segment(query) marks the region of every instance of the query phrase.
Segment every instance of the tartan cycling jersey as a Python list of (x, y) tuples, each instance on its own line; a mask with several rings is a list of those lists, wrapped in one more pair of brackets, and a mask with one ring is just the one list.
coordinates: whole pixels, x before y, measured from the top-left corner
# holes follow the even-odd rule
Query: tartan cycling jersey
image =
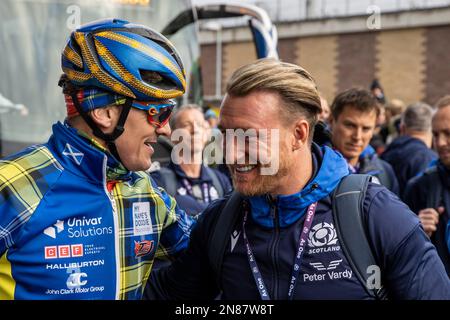
[(74, 128), (58, 123), (53, 126), (53, 134), (46, 144), (33, 146), (0, 161), (0, 299), (140, 299), (155, 257), (171, 256), (186, 248), (193, 221), (177, 207), (175, 201), (156, 185), (145, 172), (128, 172), (112, 158), (81, 137)]

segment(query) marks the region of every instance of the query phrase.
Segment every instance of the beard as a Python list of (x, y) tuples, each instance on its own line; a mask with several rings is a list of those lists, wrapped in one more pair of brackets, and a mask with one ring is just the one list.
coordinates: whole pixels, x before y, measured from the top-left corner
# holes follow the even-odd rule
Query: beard
[(256, 173), (244, 179), (237, 179), (235, 171), (235, 165), (228, 165), (231, 174), (233, 185), (236, 191), (245, 196), (255, 196), (269, 194), (277, 194), (277, 191), (284, 178), (289, 175), (292, 167), (292, 163), (288, 159), (286, 155), (289, 154), (284, 150), (280, 150), (280, 155), (278, 170), (274, 175), (261, 175), (261, 169), (270, 167), (270, 164), (263, 165), (258, 163), (255, 169)]

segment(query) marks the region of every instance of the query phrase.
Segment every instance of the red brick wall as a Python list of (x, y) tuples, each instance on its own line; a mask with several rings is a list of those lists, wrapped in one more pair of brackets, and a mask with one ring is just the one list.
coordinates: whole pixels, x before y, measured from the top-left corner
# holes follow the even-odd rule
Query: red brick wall
[[(330, 103), (335, 94), (355, 85), (367, 88), (375, 77), (379, 79), (388, 99), (399, 98), (409, 104), (420, 99), (432, 105), (442, 96), (450, 93), (450, 25), (444, 26), (391, 30), (313, 37), (280, 39), (278, 48), (280, 59), (287, 62), (300, 64), (313, 74), (321, 91)], [(223, 78), (223, 86), (233, 70), (239, 66), (254, 59), (254, 49), (252, 43), (228, 43), (224, 45), (222, 72)], [(205, 95), (215, 95), (215, 44), (210, 45), (202, 45), (201, 52), (202, 75)]]
[(295, 63), (298, 58), (297, 56), (296, 47), (296, 39), (294, 38), (292, 39), (280, 39), (278, 42), (278, 51), (280, 60), (285, 61), (283, 62)]
[(375, 76), (375, 61), (376, 57), (375, 48), (375, 44), (376, 32), (368, 32), (366, 33), (345, 34), (338, 37), (338, 42), (337, 85), (338, 92), (340, 92), (354, 86), (361, 86), (368, 89)]
[(202, 45), (200, 55), (200, 64), (202, 77), (203, 87), (203, 94), (206, 96), (211, 96), (215, 95), (215, 90), (216, 68), (216, 47), (214, 43), (210, 45)]
[(428, 27), (426, 33), (426, 56), (425, 99), (426, 103), (435, 104), (440, 97), (450, 93), (450, 26), (442, 26), (438, 27)]

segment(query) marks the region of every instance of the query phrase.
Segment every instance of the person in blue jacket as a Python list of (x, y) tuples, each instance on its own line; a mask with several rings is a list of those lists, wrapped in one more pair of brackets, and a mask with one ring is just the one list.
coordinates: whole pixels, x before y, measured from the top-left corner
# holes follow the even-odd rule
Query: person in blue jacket
[[(360, 283), (342, 249), (342, 238), (336, 231), (332, 211), (331, 194), (341, 180), (349, 174), (347, 162), (341, 154), (326, 146), (320, 147), (312, 141), (314, 127), (321, 109), (316, 86), (310, 74), (299, 66), (270, 59), (262, 59), (235, 70), (228, 84), (220, 113), (219, 129), (224, 130), (271, 129), (271, 137), (276, 140), (278, 131), (279, 145), (269, 146), (268, 153), (275, 155), (270, 162), (263, 161), (238, 163), (239, 155), (231, 149), (229, 166), (235, 188), (243, 197), (239, 210), (222, 211), (226, 198), (213, 202), (200, 217), (192, 231), (188, 249), (168, 268), (152, 273), (144, 294), (145, 299), (214, 299), (220, 291), (222, 299), (230, 300), (307, 299), (370, 299), (366, 284)], [(363, 205), (363, 210), (367, 225), (368, 240), (372, 248), (385, 285), (391, 299), (450, 299), (450, 281), (433, 245), (423, 230), (417, 217), (408, 207), (382, 185), (369, 183)], [(220, 270), (212, 268), (215, 262), (209, 253), (211, 233), (222, 226), (214, 226), (224, 213), (235, 215), (237, 221), (229, 235)], [(270, 173), (264, 169), (278, 161), (278, 170)], [(246, 154), (251, 155), (251, 149), (245, 149)]]
[(398, 195), (399, 191), (398, 181), (390, 164), (379, 158), (375, 151), (369, 144), (374, 132), (379, 111), (378, 103), (375, 97), (367, 90), (360, 88), (351, 88), (338, 94), (333, 101), (331, 108), (331, 113), (330, 124), (332, 135), (332, 143), (334, 148), (341, 153), (348, 162), (351, 173), (369, 174), (375, 177), (382, 185), (386, 186), (389, 190)]
[(162, 189), (157, 187), (145, 171), (150, 167), (153, 147), (159, 135), (168, 135), (171, 131), (167, 124), (174, 106), (172, 99), (182, 95), (186, 85), (184, 68), (176, 50), (166, 38), (150, 28), (116, 19), (94, 21), (82, 26), (72, 32), (62, 53), (62, 75), (59, 83), (63, 89), (67, 110), (67, 120), (53, 124), (53, 133), (47, 143), (32, 146), (0, 161), (0, 299), (140, 299), (155, 257), (174, 257), (186, 248), (193, 220), (177, 207), (175, 201)]
[(393, 140), (381, 156), (381, 158), (391, 164), (394, 170), (399, 183), (399, 187), (400, 195), (402, 195), (408, 181), (412, 178), (423, 172), (433, 160), (437, 159), (437, 154), (431, 148), (432, 143), (431, 122), (433, 111), (431, 107), (424, 103), (419, 102), (409, 105), (401, 116), (400, 132), (400, 136)]
[(152, 172), (152, 176), (157, 184), (165, 189), (169, 194), (175, 198), (178, 205), (190, 215), (195, 216), (205, 209), (210, 202), (222, 197), (231, 190), (230, 182), (226, 176), (218, 170), (209, 167), (203, 164), (203, 151), (208, 138), (208, 125), (205, 120), (200, 107), (194, 104), (189, 104), (182, 106), (174, 112), (170, 122), (173, 130), (172, 136), (177, 140), (172, 151), (171, 160), (167, 167), (163, 167), (159, 170)]
[(450, 96), (446, 96), (437, 103), (438, 111), (433, 115), (432, 126), (433, 140), (439, 156), (439, 159), (432, 165), (421, 175), (413, 178), (409, 181), (405, 190), (404, 200), (418, 216), (422, 224), (425, 231), (435, 245), (450, 278)]

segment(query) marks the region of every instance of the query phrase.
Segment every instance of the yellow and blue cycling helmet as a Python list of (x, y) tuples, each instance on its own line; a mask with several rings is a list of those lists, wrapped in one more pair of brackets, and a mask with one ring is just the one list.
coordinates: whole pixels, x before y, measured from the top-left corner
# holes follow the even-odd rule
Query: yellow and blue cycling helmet
[(140, 101), (168, 99), (180, 96), (185, 92), (186, 84), (184, 68), (180, 56), (167, 38), (155, 31), (145, 26), (130, 23), (127, 21), (115, 19), (106, 19), (84, 25), (72, 32), (62, 54), (62, 68), (68, 79), (76, 86), (102, 89), (109, 92)]
[[(115, 140), (124, 132), (124, 125), (131, 107), (137, 108), (148, 112), (149, 123), (158, 128), (163, 127), (167, 123), (175, 103), (172, 99), (184, 94), (186, 86), (185, 73), (181, 59), (176, 50), (168, 40), (159, 33), (145, 26), (118, 19), (107, 19), (97, 21), (84, 25), (72, 32), (62, 53), (62, 69), (64, 73), (59, 84), (64, 88), (68, 117), (80, 115), (91, 128), (94, 135), (104, 140), (107, 144), (112, 154), (120, 161), (120, 157), (115, 146)], [(88, 113), (94, 109), (104, 107), (113, 104), (120, 105), (122, 110), (117, 125), (112, 133), (106, 134), (99, 129)]]

